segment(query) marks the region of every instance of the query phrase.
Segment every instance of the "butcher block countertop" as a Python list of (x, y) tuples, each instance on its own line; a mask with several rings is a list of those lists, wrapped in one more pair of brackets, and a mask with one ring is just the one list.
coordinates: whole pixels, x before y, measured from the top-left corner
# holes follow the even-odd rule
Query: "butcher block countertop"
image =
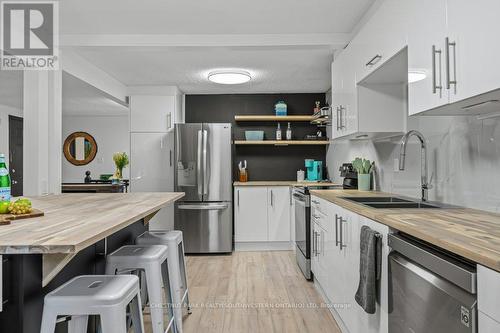
[(311, 194), (324, 199), (356, 213), (430, 243), (480, 264), (500, 272), (500, 214), (491, 213), (474, 209), (462, 208), (420, 209), (376, 209), (343, 199), (342, 197), (392, 196), (403, 197), (381, 192), (366, 192), (354, 190), (311, 190)]
[(33, 207), (43, 211), (46, 216), (14, 221), (9, 225), (0, 226), (0, 253), (22, 254), (33, 253), (53, 254), (58, 253), (71, 254), (79, 251), (144, 218), (148, 218), (162, 208), (184, 196), (184, 193), (81, 193), (54, 195), (30, 198)]
[(301, 182), (293, 181), (256, 181), (240, 182), (236, 181), (232, 184), (235, 186), (342, 186), (341, 184), (337, 184), (329, 182), (319, 182), (305, 181)]

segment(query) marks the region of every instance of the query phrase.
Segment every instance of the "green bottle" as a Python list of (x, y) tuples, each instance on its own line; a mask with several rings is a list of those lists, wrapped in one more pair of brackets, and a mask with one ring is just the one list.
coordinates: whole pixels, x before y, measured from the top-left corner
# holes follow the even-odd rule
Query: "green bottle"
[(5, 162), (5, 156), (4, 154), (0, 154), (0, 201), (10, 201), (11, 197), (11, 182), (8, 169), (7, 168)]

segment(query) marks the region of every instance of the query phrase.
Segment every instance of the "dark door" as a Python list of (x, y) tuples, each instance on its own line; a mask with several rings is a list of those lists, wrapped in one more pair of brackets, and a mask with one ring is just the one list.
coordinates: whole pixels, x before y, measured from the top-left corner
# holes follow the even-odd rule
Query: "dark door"
[(10, 115), (9, 118), (9, 165), (11, 180), (11, 192), (12, 196), (23, 196), (23, 118)]

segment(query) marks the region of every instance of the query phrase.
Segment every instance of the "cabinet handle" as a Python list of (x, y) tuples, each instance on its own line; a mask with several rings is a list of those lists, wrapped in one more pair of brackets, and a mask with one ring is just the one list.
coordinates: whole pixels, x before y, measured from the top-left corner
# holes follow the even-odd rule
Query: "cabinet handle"
[(376, 55), (371, 59), (367, 62), (365, 66), (372, 66), (376, 64), (377, 63), (379, 62), (382, 57), (383, 56), (376, 54), (378, 55)]
[(237, 190), (237, 205), (239, 208), (240, 204), (240, 190)]
[(312, 248), (313, 256), (316, 256), (316, 233), (313, 229), (312, 245)]
[(341, 105), (339, 106), (340, 110), (340, 129), (345, 129), (345, 114), (346, 108)]
[(319, 204), (319, 201), (315, 200), (313, 200), (311, 201), (315, 204)]
[(347, 247), (348, 246), (343, 243), (343, 222), (347, 222), (347, 220), (342, 218), (341, 215), (339, 219), (340, 229), (340, 250)]
[[(445, 49), (446, 71), (446, 89), (450, 89), (450, 85), (454, 85), (455, 91), (456, 93), (456, 83), (457, 85), (456, 76), (456, 42), (450, 42), (449, 38), (447, 36), (445, 39)], [(450, 67), (450, 47), (453, 47), (453, 69), (454, 75), (453, 80), (451, 80)]]
[(337, 121), (336, 129), (339, 130), (340, 130), (339, 119), (340, 118), (339, 111), (339, 107), (336, 107), (336, 123)]
[[(441, 55), (442, 51), (441, 50), (437, 50), (435, 45), (432, 45), (432, 94), (436, 94), (437, 90), (439, 89), (441, 95), (442, 88), (441, 83)], [(439, 56), (439, 60), (440, 78), (440, 82), (438, 86), (437, 82), (437, 78), (436, 70), (437, 72), (436, 65), (436, 54), (440, 55)]]
[(319, 243), (319, 239), (320, 234), (316, 232), (315, 235), (315, 236), (319, 238), (316, 240), (316, 255), (318, 255), (322, 252), (319, 251), (320, 248)]
[(169, 161), (171, 167), (172, 165), (172, 150), (169, 150)]
[(289, 190), (289, 203), (291, 207), (293, 205), (292, 198), (293, 194), (292, 196), (292, 187), (290, 187)]
[(338, 214), (335, 214), (335, 246), (338, 246), (340, 243), (338, 239)]
[(270, 197), (270, 202), (272, 208), (273, 205), (273, 190), (271, 190)]

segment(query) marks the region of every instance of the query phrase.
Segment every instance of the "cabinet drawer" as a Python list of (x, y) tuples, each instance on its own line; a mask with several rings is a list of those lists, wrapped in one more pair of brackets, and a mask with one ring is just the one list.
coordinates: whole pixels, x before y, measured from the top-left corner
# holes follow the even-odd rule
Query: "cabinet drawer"
[(479, 310), (495, 320), (500, 322), (500, 298), (498, 297), (500, 294), (500, 273), (493, 270), (477, 264), (477, 272), (478, 304), (478, 308)]
[(311, 196), (311, 211), (316, 211), (321, 213), (324, 215), (328, 215), (328, 207), (330, 203), (329, 202), (325, 200), (315, 196)]
[(331, 223), (329, 223), (329, 216), (313, 208), (311, 210), (311, 223), (315, 223), (317, 224), (323, 229), (328, 232), (331, 230)]
[(500, 323), (494, 320), (487, 315), (480, 311), (478, 313), (478, 331), (479, 333), (500, 332)]

